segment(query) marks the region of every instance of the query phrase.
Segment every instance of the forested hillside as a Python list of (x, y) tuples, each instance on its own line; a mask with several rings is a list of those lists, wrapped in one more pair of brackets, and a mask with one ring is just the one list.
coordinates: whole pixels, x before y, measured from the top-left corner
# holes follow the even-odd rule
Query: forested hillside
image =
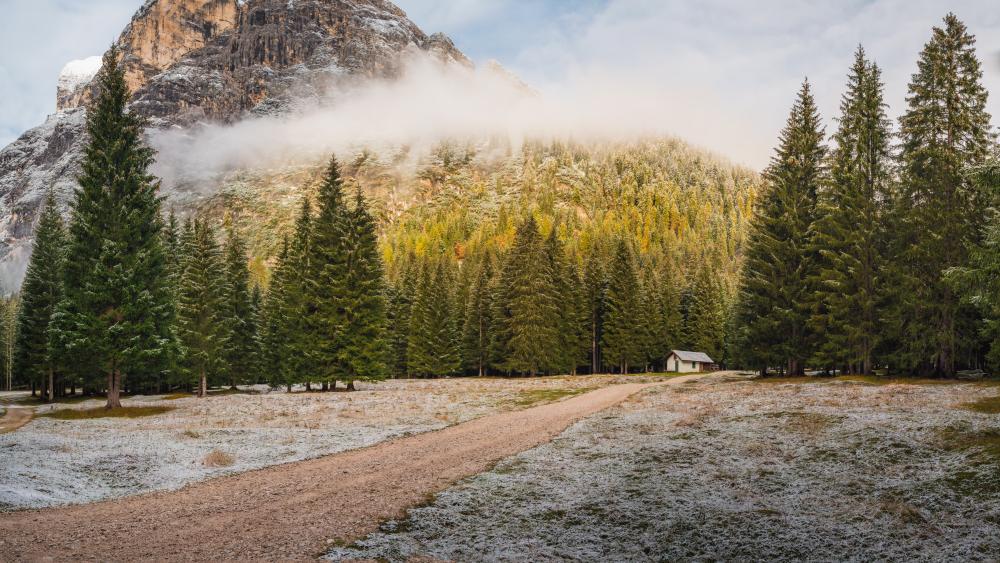
[[(623, 368), (622, 361), (609, 362), (601, 356), (606, 287), (616, 273), (619, 245), (625, 243), (628, 267), (642, 293), (625, 316), (652, 315), (645, 323), (626, 322), (627, 361), (634, 370), (659, 367), (671, 347), (696, 346), (723, 361), (727, 315), (739, 270), (741, 253), (760, 180), (756, 174), (675, 139), (649, 139), (625, 143), (528, 143), (515, 152), (507, 143), (443, 143), (413, 164), (402, 153), (387, 155), (363, 150), (340, 164), (346, 191), (366, 193), (376, 221), (389, 291), (390, 332), (394, 350), (390, 368), (395, 375), (437, 375), (451, 373), (546, 373)], [(560, 320), (560, 338), (576, 340), (574, 351), (564, 350), (561, 359), (517, 367), (502, 358), (487, 318), (473, 318), (477, 307), (492, 317), (492, 297), (503, 284), (503, 264), (516, 253), (518, 229), (530, 219), (536, 232), (529, 236), (546, 242), (557, 263), (544, 267), (539, 254), (528, 254), (516, 264), (535, 291), (573, 297), (552, 299), (549, 314), (573, 317)], [(251, 243), (257, 280), (266, 287), (284, 236), (294, 237), (294, 222), (303, 201), (314, 199), (324, 171), (320, 167), (237, 175), (217, 199), (205, 205), (218, 219), (237, 225)], [(547, 349), (557, 345), (540, 338), (537, 345)], [(429, 348), (411, 358), (407, 349)], [(477, 337), (470, 332), (475, 324), (485, 332)], [(435, 338), (419, 333), (438, 332)]]

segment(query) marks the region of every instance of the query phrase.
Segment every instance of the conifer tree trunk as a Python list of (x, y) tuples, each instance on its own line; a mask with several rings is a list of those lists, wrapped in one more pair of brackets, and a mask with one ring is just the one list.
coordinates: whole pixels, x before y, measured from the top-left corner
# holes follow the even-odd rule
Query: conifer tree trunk
[(200, 368), (200, 372), (198, 397), (205, 397), (207, 394), (207, 378), (206, 373), (204, 368)]
[(48, 402), (53, 402), (54, 398), (54, 371), (50, 364), (48, 371), (48, 391), (47, 398)]
[(116, 363), (114, 363), (109, 371), (108, 376), (108, 384), (106, 409), (121, 408), (120, 395), (120, 390), (121, 378), (120, 369)]
[(348, 383), (347, 387), (347, 391), (354, 391), (356, 390), (355, 386), (354, 381), (352, 378)]

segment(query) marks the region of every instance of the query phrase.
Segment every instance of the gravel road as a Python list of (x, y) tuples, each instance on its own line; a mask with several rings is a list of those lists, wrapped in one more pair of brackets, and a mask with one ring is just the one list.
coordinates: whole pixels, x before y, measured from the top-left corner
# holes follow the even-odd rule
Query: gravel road
[[(68, 507), (14, 512), (0, 515), (0, 560), (269, 560), (316, 559), (335, 545), (351, 542), (376, 530), (380, 522), (401, 517), (406, 509), (424, 503), (428, 497), (461, 479), (482, 472), (504, 458), (549, 441), (574, 422), (609, 407), (654, 384), (628, 383), (610, 386), (555, 403), (487, 416), (437, 431), (396, 439), (367, 448), (201, 482), (176, 491), (140, 495), (118, 500)], [(662, 384), (675, 385), (702, 376), (694, 375), (673, 378)]]

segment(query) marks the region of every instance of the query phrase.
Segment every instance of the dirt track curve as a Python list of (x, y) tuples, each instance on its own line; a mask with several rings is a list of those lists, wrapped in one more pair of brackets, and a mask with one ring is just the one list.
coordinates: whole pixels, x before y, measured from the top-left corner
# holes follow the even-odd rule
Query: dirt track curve
[(614, 385), (551, 404), (487, 416), (440, 430), (384, 442), (370, 447), (200, 482), (175, 491), (159, 492), (91, 504), (0, 514), (0, 561), (41, 560), (98, 560), (102, 561), (173, 560), (221, 561), (234, 560), (305, 560), (320, 557), (334, 541), (350, 542), (373, 532), (384, 520), (401, 517), (406, 509), (425, 502), (429, 496), (466, 477), (485, 471), (498, 461), (548, 441), (576, 421), (615, 404), (650, 385), (679, 384), (700, 375), (675, 377), (663, 383)]
[[(6, 407), (6, 411), (4, 415), (0, 417), (0, 434), (14, 431), (23, 426), (32, 419), (33, 413), (32, 409), (28, 408)], [(0, 550), (0, 555), (2, 555), (2, 550)]]

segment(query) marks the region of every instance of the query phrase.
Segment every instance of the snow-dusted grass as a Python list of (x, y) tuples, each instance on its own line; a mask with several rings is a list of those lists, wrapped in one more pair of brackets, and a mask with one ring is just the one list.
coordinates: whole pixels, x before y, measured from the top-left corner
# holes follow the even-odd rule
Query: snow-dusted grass
[[(168, 407), (168, 412), (135, 418), (90, 418), (85, 415), (90, 408), (99, 415), (104, 399), (92, 399), (37, 407), (35, 419), (15, 432), (0, 436), (0, 510), (95, 501), (158, 489), (173, 489), (197, 480), (364, 447), (393, 437), (436, 429), (497, 411), (524, 407), (524, 393), (530, 393), (531, 403), (552, 401), (615, 379), (607, 377), (500, 379), (399, 380), (361, 386), (355, 393), (287, 393), (258, 388), (252, 393), (219, 393), (204, 399), (181, 395), (124, 398), (123, 406), (145, 410)], [(228, 464), (203, 462), (213, 451), (231, 457)], [(12, 401), (28, 400), (22, 393), (8, 399)], [(74, 415), (59, 414), (57, 409), (74, 411)]]
[(966, 405), (999, 395), (997, 387), (984, 384), (872, 384), (861, 381), (797, 382), (702, 382), (650, 390), (613, 409), (579, 422), (552, 442), (512, 458), (439, 494), (434, 500), (351, 547), (333, 549), (329, 557), (400, 561), (421, 555), (434, 560), (484, 560), (529, 561), (570, 559), (588, 561), (714, 560), (994, 560), (1000, 551), (1000, 416), (967, 409)]

